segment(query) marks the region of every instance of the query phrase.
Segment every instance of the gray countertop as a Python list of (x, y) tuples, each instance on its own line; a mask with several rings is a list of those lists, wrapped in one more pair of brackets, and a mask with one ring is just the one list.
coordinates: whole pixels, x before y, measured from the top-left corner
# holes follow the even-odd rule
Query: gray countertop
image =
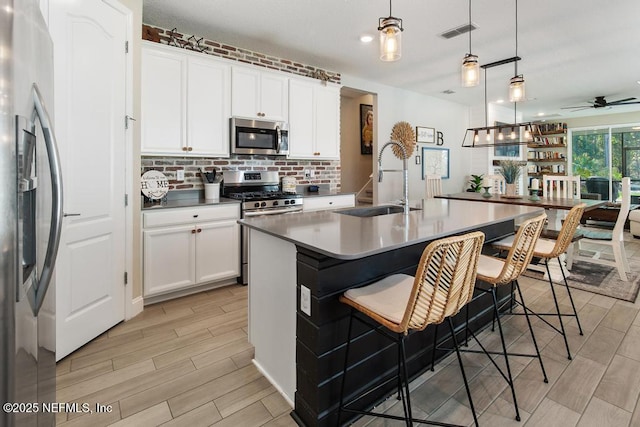
[(356, 259), (431, 240), (467, 231), (475, 230), (479, 227), (542, 213), (544, 209), (531, 207), (441, 199), (428, 199), (410, 203), (419, 210), (411, 211), (407, 217), (401, 213), (362, 218), (336, 213), (338, 211), (323, 211), (247, 218), (239, 221), (244, 226), (266, 233), (331, 257), (341, 259)]

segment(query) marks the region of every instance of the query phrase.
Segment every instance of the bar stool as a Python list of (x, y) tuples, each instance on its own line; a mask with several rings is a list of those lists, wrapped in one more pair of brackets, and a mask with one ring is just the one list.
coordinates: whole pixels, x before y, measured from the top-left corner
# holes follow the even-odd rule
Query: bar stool
[[(480, 232), (473, 232), (464, 235), (441, 239), (430, 243), (423, 252), (416, 273), (415, 277), (403, 274), (395, 274), (361, 288), (348, 290), (340, 298), (341, 302), (350, 306), (351, 310), (342, 379), (338, 420), (340, 426), (342, 412), (347, 412), (393, 419), (402, 420), (410, 426), (415, 422), (444, 426), (452, 425), (435, 421), (413, 420), (409, 392), (409, 380), (406, 362), (405, 339), (411, 332), (424, 330), (428, 325), (440, 323), (448, 318), (454, 344), (457, 351), (457, 346), (452, 318), (472, 297), (475, 283), (478, 259), (484, 242), (484, 234)], [(345, 387), (352, 328), (354, 318), (363, 323), (395, 342), (398, 352), (397, 375), (386, 380), (346, 402), (344, 400)], [(348, 407), (372, 391), (390, 383), (397, 380), (398, 398), (403, 401), (404, 417), (350, 408)], [(467, 380), (459, 352), (457, 352), (460, 367), (476, 426), (478, 424)], [(356, 312), (365, 315), (359, 317)]]
[[(569, 249), (586, 206), (585, 204), (581, 203), (570, 210), (565, 219), (556, 239), (554, 240), (543, 238), (538, 239), (535, 244), (533, 253), (533, 257), (543, 259), (555, 305), (556, 313), (536, 313), (530, 310), (531, 313), (539, 318), (557, 332), (563, 336), (569, 360), (572, 359), (568, 341), (563, 321), (563, 316), (568, 316), (575, 317), (580, 335), (583, 335), (583, 333), (579, 319), (563, 267), (559, 257)], [(562, 275), (567, 293), (573, 310), (573, 314), (561, 314), (548, 263), (553, 258), (557, 258)], [(511, 236), (491, 244), (496, 248), (502, 250), (509, 250), (513, 245), (514, 238)], [(543, 316), (557, 316), (559, 320), (560, 329), (548, 322)], [(525, 313), (528, 311), (523, 307)]]
[[(482, 350), (480, 351), (466, 349), (462, 351), (478, 353), (482, 352), (488, 355), (492, 363), (510, 387), (515, 406), (516, 420), (520, 422), (520, 417), (514, 385), (508, 355), (538, 358), (545, 383), (549, 382), (547, 376), (534, 333), (528, 315), (526, 317), (536, 354), (508, 353), (500, 320), (499, 309), (496, 292), (496, 287), (504, 285), (515, 285), (523, 305), (522, 294), (517, 280), (525, 270), (532, 258), (535, 243), (540, 235), (546, 219), (545, 213), (525, 221), (520, 226), (513, 239), (513, 243), (505, 259), (484, 255), (480, 256), (478, 263), (477, 279), (492, 285), (489, 289), (475, 288), (481, 291), (492, 294), (494, 309), (494, 317), (497, 321), (501, 340), (502, 352), (493, 352), (485, 349), (472, 331), (468, 327), (467, 329)], [(497, 354), (504, 356), (507, 374), (504, 373), (490, 355)]]

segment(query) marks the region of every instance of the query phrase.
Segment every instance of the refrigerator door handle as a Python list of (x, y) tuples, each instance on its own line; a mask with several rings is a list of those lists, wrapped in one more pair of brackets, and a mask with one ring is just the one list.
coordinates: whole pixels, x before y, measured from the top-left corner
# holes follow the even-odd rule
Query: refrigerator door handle
[(61, 165), (51, 119), (49, 115), (37, 85), (33, 83), (33, 95), (34, 109), (31, 118), (32, 133), (35, 133), (36, 116), (41, 124), (50, 167), (52, 190), (51, 224), (45, 257), (41, 273), (33, 289), (34, 293), (28, 293), (32, 296), (31, 307), (36, 317), (42, 305), (53, 275), (61, 235), (63, 214), (63, 194)]

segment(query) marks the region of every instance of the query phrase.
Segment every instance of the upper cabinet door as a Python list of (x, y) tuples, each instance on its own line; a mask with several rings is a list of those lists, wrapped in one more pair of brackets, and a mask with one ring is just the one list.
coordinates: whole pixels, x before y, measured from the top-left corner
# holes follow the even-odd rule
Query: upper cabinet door
[(290, 127), (289, 135), (290, 149), (288, 158), (295, 159), (328, 159), (332, 160), (339, 159), (340, 153), (340, 108), (339, 85), (322, 85), (319, 81), (310, 79), (290, 79), (289, 87)]
[(289, 117), (289, 158), (297, 158), (301, 159), (318, 157), (315, 155), (314, 118), (314, 109), (313, 86), (310, 82), (291, 79), (289, 86), (289, 104), (290, 108)]
[(340, 101), (339, 88), (335, 86), (323, 86), (319, 85), (314, 87), (315, 91), (314, 93), (315, 107), (314, 113), (315, 123), (316, 151), (319, 157), (326, 159), (339, 159), (340, 155)]
[(186, 70), (186, 59), (183, 54), (171, 52), (167, 49), (148, 48), (145, 46), (142, 51), (141, 114), (141, 133), (142, 145), (141, 150), (143, 154), (186, 154), (185, 98), (186, 82), (185, 76)]
[(234, 67), (232, 69), (232, 115), (235, 116), (269, 120), (288, 121), (288, 78), (279, 75), (243, 67)]
[(187, 135), (189, 154), (208, 156), (229, 157), (229, 129), (230, 105), (230, 77), (231, 67), (226, 63), (208, 58), (199, 58), (194, 55), (188, 57), (188, 68), (187, 79), (188, 83), (187, 98)]
[(232, 69), (232, 115), (243, 117), (259, 117), (260, 111), (260, 72), (256, 70), (234, 66)]
[(261, 78), (260, 94), (261, 104), (261, 111), (264, 115), (262, 117), (270, 120), (285, 121), (289, 121), (288, 112), (288, 78), (270, 73), (262, 73)]

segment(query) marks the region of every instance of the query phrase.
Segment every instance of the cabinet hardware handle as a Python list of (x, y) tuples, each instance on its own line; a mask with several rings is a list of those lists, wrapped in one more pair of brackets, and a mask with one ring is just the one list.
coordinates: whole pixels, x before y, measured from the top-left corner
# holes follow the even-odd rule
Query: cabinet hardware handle
[(182, 151), (187, 151), (187, 147), (182, 147)]
[(81, 214), (79, 213), (65, 213), (64, 212), (63, 217), (78, 216), (81, 216)]
[(196, 230), (194, 229), (190, 231), (192, 232), (190, 233), (195, 234), (196, 232)]
[(202, 232), (202, 229), (197, 229), (197, 232), (200, 233)]
[(188, 146), (187, 151), (192, 151), (193, 149), (193, 147), (189, 147)]
[(197, 217), (200, 215), (196, 214), (192, 216), (195, 218), (199, 218)]

